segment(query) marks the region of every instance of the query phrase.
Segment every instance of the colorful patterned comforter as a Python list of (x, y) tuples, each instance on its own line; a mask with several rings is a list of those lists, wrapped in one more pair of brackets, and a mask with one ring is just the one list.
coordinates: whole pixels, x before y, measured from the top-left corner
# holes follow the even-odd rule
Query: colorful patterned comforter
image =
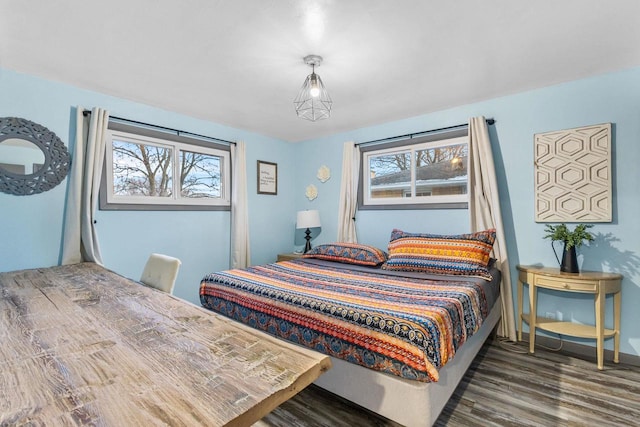
[(203, 306), (255, 328), (335, 357), (373, 369), (407, 378), (425, 382), (438, 380), (438, 370), (454, 357), (456, 350), (481, 326), (497, 296), (495, 278), (492, 282), (476, 279), (442, 276), (439, 280), (429, 276), (409, 273), (410, 278), (375, 268), (355, 266), (311, 259), (296, 260), (209, 274), (203, 278), (200, 288), (200, 298)]

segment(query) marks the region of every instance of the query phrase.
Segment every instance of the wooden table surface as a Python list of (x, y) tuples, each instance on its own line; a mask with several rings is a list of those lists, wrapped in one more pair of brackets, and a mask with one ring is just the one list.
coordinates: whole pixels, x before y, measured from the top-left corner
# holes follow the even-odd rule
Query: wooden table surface
[(0, 425), (92, 425), (109, 426), (154, 425), (191, 426), (250, 425), (304, 388), (331, 366), (327, 356), (276, 339), (165, 293), (144, 286), (91, 263), (0, 273)]

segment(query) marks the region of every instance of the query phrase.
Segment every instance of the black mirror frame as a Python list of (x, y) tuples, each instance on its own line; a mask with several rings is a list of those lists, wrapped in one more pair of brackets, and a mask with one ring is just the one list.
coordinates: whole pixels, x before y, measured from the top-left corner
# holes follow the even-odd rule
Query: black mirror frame
[(16, 195), (28, 195), (37, 194), (52, 189), (64, 180), (68, 172), (70, 164), (70, 156), (65, 145), (55, 134), (45, 127), (29, 120), (15, 117), (1, 117), (0, 122), (0, 143), (13, 138), (25, 140), (34, 144), (44, 153), (45, 159), (43, 166), (36, 172), (28, 175), (15, 174), (0, 167), (0, 192)]

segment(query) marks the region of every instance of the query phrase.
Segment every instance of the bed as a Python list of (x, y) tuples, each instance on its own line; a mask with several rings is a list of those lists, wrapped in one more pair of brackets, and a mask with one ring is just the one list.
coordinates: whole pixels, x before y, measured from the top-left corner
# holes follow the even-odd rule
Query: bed
[[(446, 271), (426, 271), (421, 268), (407, 268), (407, 255), (398, 256), (391, 244), (389, 254), (384, 253), (382, 262), (345, 262), (345, 257), (335, 255), (344, 244), (326, 245), (301, 259), (214, 273), (204, 276), (200, 288), (201, 303), (204, 307), (275, 336), (332, 356), (333, 370), (315, 382), (319, 386), (397, 422), (409, 426), (432, 425), (480, 348), (500, 319), (499, 271), (490, 265), (488, 255), (492, 241), (483, 250), (488, 256), (473, 267), (482, 266), (482, 274), (465, 274), (457, 269), (461, 263), (448, 261)], [(347, 246), (351, 251), (346, 259), (367, 261), (356, 253), (365, 245), (357, 245), (357, 250)], [(406, 253), (416, 254), (415, 234), (410, 234), (412, 249)], [(451, 245), (450, 235), (445, 244)]]

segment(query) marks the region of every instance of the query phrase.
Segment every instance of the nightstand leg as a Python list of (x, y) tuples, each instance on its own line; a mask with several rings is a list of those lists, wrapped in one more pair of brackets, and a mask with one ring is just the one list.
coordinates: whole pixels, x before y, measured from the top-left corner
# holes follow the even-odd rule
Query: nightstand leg
[(614, 356), (613, 363), (619, 363), (620, 332), (621, 322), (621, 292), (614, 293), (614, 332), (615, 330), (614, 339)]
[(604, 342), (604, 329), (605, 299), (604, 286), (599, 286), (599, 290), (595, 297), (596, 328), (597, 354), (597, 366), (599, 370), (603, 370)]
[(523, 321), (522, 317), (523, 307), (523, 281), (522, 276), (521, 278), (522, 273), (520, 273), (518, 278), (517, 291), (517, 301), (518, 317), (517, 315), (518, 323), (518, 337), (517, 335), (518, 342), (522, 341), (522, 337)]
[(533, 354), (535, 346), (536, 320), (537, 302), (537, 296), (536, 287), (534, 283), (536, 281), (532, 279), (529, 283), (529, 347), (529, 352)]

